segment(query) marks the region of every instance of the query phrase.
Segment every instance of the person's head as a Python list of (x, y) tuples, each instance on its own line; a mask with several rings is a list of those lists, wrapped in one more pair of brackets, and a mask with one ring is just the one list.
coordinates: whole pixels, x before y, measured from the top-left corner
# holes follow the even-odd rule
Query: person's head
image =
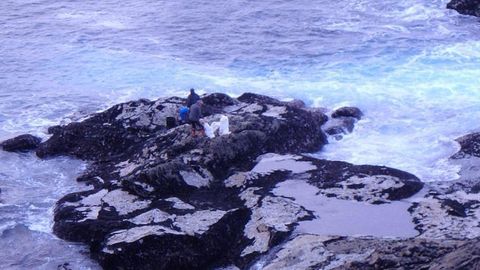
[(191, 88), (190, 91), (191, 94), (194, 94), (195, 92), (194, 88)]

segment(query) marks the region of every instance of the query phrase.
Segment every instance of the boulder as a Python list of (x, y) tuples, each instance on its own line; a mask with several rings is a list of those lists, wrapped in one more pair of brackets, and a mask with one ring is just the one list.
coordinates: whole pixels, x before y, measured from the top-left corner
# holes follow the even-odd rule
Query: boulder
[(28, 134), (24, 134), (11, 139), (9, 139), (0, 143), (0, 145), (4, 151), (14, 152), (23, 151), (28, 151), (36, 149), (39, 146), (41, 142), (41, 138)]
[(360, 120), (363, 115), (363, 114), (359, 108), (353, 107), (342, 107), (340, 108), (335, 110), (332, 114), (332, 118), (345, 117), (352, 117), (358, 120)]

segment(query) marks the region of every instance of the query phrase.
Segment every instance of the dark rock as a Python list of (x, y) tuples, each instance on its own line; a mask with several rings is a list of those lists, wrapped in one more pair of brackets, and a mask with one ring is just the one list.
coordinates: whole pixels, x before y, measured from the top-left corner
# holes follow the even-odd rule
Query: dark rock
[(206, 116), (222, 113), (224, 108), (228, 106), (232, 106), (240, 103), (235, 99), (234, 99), (227, 95), (222, 93), (213, 93), (202, 97), (202, 100), (204, 104), (202, 110), (203, 115)]
[(460, 159), (469, 157), (473, 156), (474, 157), (480, 157), (480, 133), (473, 133), (464, 136), (457, 139), (455, 140), (460, 144), (461, 148), (460, 151), (459, 151), (450, 158), (452, 159)]
[(225, 94), (221, 93), (213, 93), (202, 97), (202, 101), (204, 102), (204, 105), (206, 105), (214, 107), (218, 107), (222, 108), (228, 106), (235, 105), (239, 103), (237, 100)]
[(57, 270), (73, 270), (70, 266), (70, 264), (68, 263), (64, 263), (62, 264), (57, 266)]
[(342, 127), (334, 126), (336, 127), (329, 127), (324, 130), (327, 134), (331, 135), (335, 135), (344, 133), (344, 131)]
[(117, 105), (101, 113), (95, 114), (89, 118), (80, 123), (74, 122), (62, 127), (55, 127), (52, 137), (48, 140), (40, 145), (36, 152), (39, 157), (43, 158), (58, 155), (69, 155), (88, 160), (96, 160), (109, 159), (116, 156), (128, 156), (130, 148), (134, 145), (149, 138), (159, 131), (166, 130), (166, 117), (175, 116), (183, 101), (179, 99), (170, 98), (152, 102), (144, 99), (127, 103)]
[(402, 269), (407, 270), (430, 269), (479, 269), (479, 240), (444, 240), (415, 238), (398, 240), (393, 240), (378, 238), (344, 237), (326, 236), (307, 234), (299, 234), (282, 244), (267, 257), (263, 263), (264, 269), (326, 269), (349, 270)]
[(475, 269), (480, 269), (480, 241), (478, 238), (472, 240), (466, 241), (461, 245), (455, 249), (451, 252), (434, 260), (430, 265), (430, 269), (454, 270)]
[(452, 0), (447, 4), (447, 8), (449, 9), (453, 9), (460, 13), (460, 14), (469, 15), (480, 17), (480, 0)]
[(306, 107), (305, 101), (304, 103), (302, 100), (295, 99), (293, 100), (285, 103), (289, 106), (294, 107), (300, 109), (302, 109)]
[[(480, 269), (480, 261), (478, 251), (480, 246), (478, 224), (480, 203), (478, 199), (480, 158), (480, 136), (475, 133), (463, 137), (458, 140), (462, 148), (448, 161), (455, 165), (461, 165), (460, 178), (454, 181), (433, 182), (424, 184), (410, 174), (390, 168), (369, 165), (357, 166), (342, 162), (319, 160), (315, 161), (305, 157), (293, 159), (299, 162), (308, 162), (316, 168), (297, 174), (293, 173), (286, 178), (303, 179), (318, 188), (317, 194), (339, 199), (365, 201), (373, 204), (384, 203), (411, 196), (423, 186), (425, 190), (409, 209), (412, 218), (420, 235), (414, 238), (399, 240), (391, 240), (369, 237), (364, 239), (356, 237), (341, 237), (307, 234), (293, 235), (274, 249), (270, 250), (263, 263), (264, 269), (283, 269), (287, 266), (292, 269), (444, 269)], [(285, 179), (276, 174), (275, 179)], [(299, 167), (292, 165), (287, 167)]]
[[(233, 264), (244, 270), (261, 256), (287, 241), (299, 222), (315, 219), (315, 214), (299, 204), (292, 198), (274, 195), (279, 182), (295, 179), (311, 184), (319, 190), (317, 195), (378, 204), (409, 197), (422, 188), (423, 184), (413, 175), (387, 167), (349, 164), (345, 162), (321, 160), (301, 154), (320, 150), (326, 142), (326, 136), (322, 130), (327, 118), (321, 111), (308, 109), (264, 96), (248, 93), (235, 100), (221, 94), (206, 95), (203, 99), (211, 114), (203, 119), (208, 122), (218, 121), (221, 115), (229, 116), (230, 134), (211, 138), (190, 136), (190, 127), (185, 125), (167, 129), (164, 120), (183, 106), (183, 99), (171, 98), (154, 101), (142, 100), (120, 104), (100, 113), (95, 114), (83, 121), (56, 128), (51, 138), (36, 151), (39, 156), (70, 155), (90, 161), (88, 170), (78, 179), (93, 184), (94, 189), (65, 195), (55, 206), (54, 231), (60, 238), (87, 243), (93, 255), (105, 269), (213, 269), (217, 266)], [(388, 257), (382, 258), (382, 265), (397, 265), (397, 260)]]
[(474, 185), (473, 186), (470, 191), (472, 193), (480, 193), (480, 183), (478, 183)]
[(250, 104), (254, 103), (265, 104), (280, 106), (284, 105), (284, 103), (278, 100), (271, 97), (266, 96), (253, 93), (245, 93), (240, 96), (237, 99), (241, 102), (249, 103)]
[(341, 107), (333, 112), (332, 115), (333, 118), (344, 117), (352, 117), (357, 119), (360, 120), (363, 115), (363, 114), (359, 108), (353, 107)]
[(54, 126), (49, 127), (47, 132), (49, 133), (47, 134), (54, 134), (60, 132), (62, 130), (62, 126), (58, 125)]
[(366, 201), (377, 204), (407, 198), (415, 194), (423, 188), (424, 184), (415, 176), (409, 173), (395, 169), (381, 166), (361, 165), (355, 165), (348, 163), (339, 161), (317, 160), (310, 160), (320, 169), (312, 172), (308, 182), (316, 186), (322, 190), (321, 192), (327, 196), (336, 197), (359, 201)]
[(371, 240), (362, 239), (348, 239), (335, 242), (327, 245), (327, 250), (333, 252), (336, 250), (341, 250), (346, 253), (360, 253), (367, 250), (374, 251), (369, 253), (368, 257), (361, 260), (355, 259), (348, 261), (340, 267), (335, 269), (344, 269), (361, 270), (368, 269), (407, 269), (411, 270), (418, 269), (468, 269), (456, 266), (451, 268), (438, 267), (435, 261), (452, 253), (456, 253), (456, 248), (463, 243), (459, 241), (443, 241), (423, 239), (396, 240), (392, 241)]
[(226, 261), (230, 261), (235, 254), (232, 251), (243, 235), (242, 231), (237, 229), (244, 227), (248, 220), (249, 216), (249, 211), (245, 209), (239, 209), (228, 213), (200, 237), (193, 235), (176, 235), (168, 234), (150, 235), (142, 238), (142, 241), (136, 241), (129, 244), (124, 242), (111, 245), (106, 241), (100, 246), (98, 258), (105, 269), (138, 269), (139, 265), (143, 269), (210, 269), (212, 265), (217, 264), (221, 258)]
[[(237, 172), (221, 182), (211, 182), (208, 187), (198, 188), (186, 184), (184, 171), (193, 170), (179, 163), (176, 167), (154, 171), (147, 182), (138, 177), (134, 182), (146, 190), (151, 188), (158, 191), (144, 196), (138, 196), (113, 184), (107, 189), (100, 189), (67, 195), (58, 202), (55, 212), (55, 233), (65, 239), (89, 243), (94, 254), (105, 269), (115, 269), (122, 266), (129, 270), (137, 267), (141, 261), (145, 269), (181, 269), (204, 268), (209, 269), (218, 264), (235, 264), (241, 267), (245, 267), (271, 247), (281, 243), (290, 236), (295, 224), (300, 221), (314, 218), (312, 214), (296, 204), (292, 199), (273, 196), (271, 192), (279, 182), (299, 178), (307, 172), (314, 175), (314, 184), (321, 187), (321, 181), (326, 182), (334, 180), (335, 184), (345, 184), (359, 200), (370, 201), (364, 194), (368, 194), (369, 187), (389, 189), (389, 186), (382, 182), (387, 174), (393, 174), (389, 180), (396, 190), (388, 191), (394, 194), (403, 182), (414, 181), (411, 175), (383, 167), (369, 166), (357, 166), (342, 162), (318, 160), (305, 156), (269, 154), (260, 157), (255, 165), (264, 160), (292, 163), (284, 168), (276, 166), (264, 172), (255, 169), (249, 172)], [(170, 188), (171, 182), (157, 182), (167, 178), (177, 180), (177, 186)], [(361, 184), (353, 184), (355, 175), (360, 176)], [(304, 166), (309, 164), (304, 170), (300, 170), (295, 161)], [(343, 195), (347, 192), (343, 189), (336, 194)], [(338, 169), (338, 174), (328, 173)], [(163, 188), (172, 190), (163, 193)]]
[[(327, 118), (322, 112), (302, 109), (268, 97), (252, 94), (244, 94), (242, 99), (236, 100), (222, 94), (213, 94), (203, 97), (205, 105), (210, 107), (210, 116), (204, 117), (205, 121), (218, 121), (220, 115), (228, 115), (230, 124), (230, 134), (211, 139), (189, 137), (189, 126), (180, 126), (170, 129), (165, 128), (165, 119), (178, 111), (183, 104), (183, 99), (172, 98), (155, 101), (142, 100), (120, 104), (100, 113), (95, 114), (80, 123), (73, 123), (53, 129), (53, 136), (36, 150), (38, 156), (70, 155), (91, 161), (88, 169), (78, 180), (94, 184), (94, 190), (69, 194), (59, 201), (55, 210), (54, 232), (63, 239), (88, 243), (93, 253), (105, 268), (133, 268), (140, 263), (147, 269), (180, 269), (207, 268), (213, 265), (236, 263), (244, 266), (267, 250), (269, 246), (278, 244), (292, 232), (294, 223), (309, 216), (308, 212), (296, 206), (288, 206), (290, 201), (271, 196), (268, 192), (274, 186), (272, 177), (266, 176), (257, 182), (266, 184), (252, 198), (240, 194), (246, 190), (224, 186), (223, 180), (237, 172), (251, 170), (258, 156), (269, 152), (284, 153), (299, 153), (319, 150), (326, 142), (326, 137), (321, 128)], [(245, 226), (251, 227), (251, 218), (264, 211), (246, 206), (245, 200), (257, 200), (256, 207), (294, 208), (286, 220), (279, 220), (274, 223), (283, 224), (280, 229), (273, 225), (258, 224), (269, 238), (261, 238), (261, 248), (252, 245), (253, 235), (244, 235)]]
[(28, 134), (24, 134), (26, 135), (21, 135), (11, 139), (9, 139), (1, 143), (0, 144), (1, 145), (3, 150), (11, 152), (24, 151), (34, 150), (35, 149), (40, 145), (41, 140), (42, 139), (35, 136)]
[(467, 217), (465, 205), (464, 207), (462, 204), (455, 200), (449, 199), (447, 199), (442, 201), (442, 207), (447, 208), (447, 213), (454, 216), (461, 217)]

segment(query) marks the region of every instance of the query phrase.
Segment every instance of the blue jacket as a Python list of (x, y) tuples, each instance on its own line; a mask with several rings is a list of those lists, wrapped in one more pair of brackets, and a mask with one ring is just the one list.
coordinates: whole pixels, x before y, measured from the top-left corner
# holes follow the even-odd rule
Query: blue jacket
[(182, 107), (181, 109), (180, 107), (179, 113), (179, 117), (181, 121), (186, 122), (187, 120), (188, 115), (189, 111), (189, 108), (187, 107)]

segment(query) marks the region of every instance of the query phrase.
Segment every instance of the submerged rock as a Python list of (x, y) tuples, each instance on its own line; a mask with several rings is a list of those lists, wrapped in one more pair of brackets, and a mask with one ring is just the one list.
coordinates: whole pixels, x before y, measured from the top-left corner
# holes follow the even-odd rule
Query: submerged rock
[(347, 134), (352, 132), (354, 128), (354, 125), (356, 121), (356, 119), (352, 117), (339, 117), (337, 118), (330, 118), (323, 127), (324, 132), (335, 137), (337, 140), (341, 139), (343, 134)]
[(331, 116), (323, 127), (324, 132), (332, 136), (337, 140), (343, 139), (343, 135), (350, 133), (353, 131), (355, 123), (360, 120), (363, 115), (359, 108), (353, 107), (342, 107), (332, 112)]
[(21, 151), (28, 151), (36, 149), (40, 144), (42, 140), (38, 137), (28, 134), (24, 134), (11, 139), (9, 139), (0, 143), (0, 145), (4, 151), (14, 152)]
[(480, 17), (480, 0), (452, 0), (447, 4), (447, 8), (449, 9), (453, 9), (460, 13), (460, 14), (469, 15)]

